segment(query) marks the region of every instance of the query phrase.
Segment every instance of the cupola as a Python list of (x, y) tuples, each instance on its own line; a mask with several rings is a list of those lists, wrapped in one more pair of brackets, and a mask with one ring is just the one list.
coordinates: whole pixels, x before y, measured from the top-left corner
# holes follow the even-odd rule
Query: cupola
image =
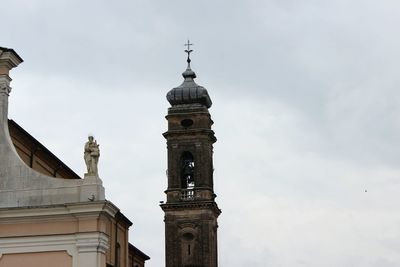
[(212, 104), (212, 102), (208, 94), (207, 90), (203, 87), (197, 84), (194, 80), (196, 76), (195, 72), (191, 68), (190, 62), (191, 64), (190, 53), (194, 50), (190, 50), (190, 42), (187, 43), (188, 49), (184, 51), (188, 54), (187, 61), (188, 65), (186, 70), (182, 74), (184, 79), (183, 83), (179, 86), (174, 88), (167, 93), (167, 99), (172, 106), (182, 105), (189, 104), (200, 104), (210, 108)]

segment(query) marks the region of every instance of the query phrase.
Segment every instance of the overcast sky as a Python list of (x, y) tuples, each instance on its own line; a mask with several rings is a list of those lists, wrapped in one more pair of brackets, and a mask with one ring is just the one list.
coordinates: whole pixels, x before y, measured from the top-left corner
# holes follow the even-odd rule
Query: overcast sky
[(218, 204), (223, 211), (219, 219), (219, 262), (221, 267), (258, 266), (400, 267), (400, 74), (400, 2), (395, 0), (277, 0), (251, 1), (205, 0), (201, 1), (97, 0), (86, 1), (70, 0), (1, 0), (0, 46), (13, 48), (26, 61), (11, 73), (13, 80), (9, 116), (41, 142), (81, 176), (84, 172), (83, 147), (89, 133), (94, 134), (101, 147), (99, 171), (106, 188), (106, 197), (119, 207), (133, 222), (129, 240), (152, 258), (147, 267), (159, 267), (164, 265), (164, 232), (163, 213), (157, 204), (166, 197), (163, 192), (166, 188), (166, 143), (161, 134), (167, 130), (165, 117), (169, 104), (164, 95), (182, 82), (181, 74), (186, 68), (184, 45), (188, 38), (193, 42), (192, 67), (198, 76), (197, 83), (207, 88), (213, 102), (210, 112), (215, 123), (214, 128), (218, 140), (214, 147), (215, 183)]

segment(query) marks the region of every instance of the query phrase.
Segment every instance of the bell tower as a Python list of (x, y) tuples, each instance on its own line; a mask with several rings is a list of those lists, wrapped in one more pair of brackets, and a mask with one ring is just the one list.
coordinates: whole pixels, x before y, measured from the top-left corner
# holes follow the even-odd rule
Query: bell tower
[(218, 263), (217, 256), (217, 218), (221, 212), (215, 201), (216, 196), (213, 187), (213, 143), (217, 142), (211, 127), (213, 123), (209, 111), (212, 103), (207, 91), (204, 87), (197, 85), (194, 81), (196, 74), (191, 70), (190, 45), (189, 40), (187, 44), (188, 49), (184, 51), (188, 54), (187, 62), (188, 66), (183, 75), (184, 80), (182, 84), (168, 92), (167, 99), (171, 105), (166, 116), (168, 123), (168, 131), (163, 134), (167, 141), (168, 159), (168, 187), (165, 192), (167, 198), (166, 203), (160, 205), (165, 214), (165, 225), (166, 267), (217, 267)]

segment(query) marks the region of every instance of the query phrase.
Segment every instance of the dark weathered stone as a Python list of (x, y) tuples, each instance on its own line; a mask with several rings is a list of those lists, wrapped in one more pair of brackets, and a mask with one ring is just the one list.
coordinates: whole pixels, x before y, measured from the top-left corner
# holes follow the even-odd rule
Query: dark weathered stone
[[(171, 104), (166, 117), (168, 121), (168, 131), (163, 134), (167, 141), (168, 157), (168, 187), (166, 191), (167, 201), (161, 207), (165, 213), (165, 235), (166, 257), (166, 267), (217, 267), (218, 263), (217, 254), (217, 218), (221, 212), (216, 203), (213, 185), (213, 143), (217, 141), (211, 128), (213, 123), (208, 108), (212, 105), (206, 89), (196, 85), (193, 80), (196, 74), (188, 68), (183, 75), (185, 79), (184, 84), (168, 92), (167, 99)], [(190, 172), (187, 168), (187, 164), (191, 164)]]

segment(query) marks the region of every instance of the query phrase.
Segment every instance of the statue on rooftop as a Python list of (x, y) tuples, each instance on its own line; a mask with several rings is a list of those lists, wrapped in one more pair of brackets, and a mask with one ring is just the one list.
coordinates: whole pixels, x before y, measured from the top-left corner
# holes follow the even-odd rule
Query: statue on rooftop
[(89, 136), (84, 148), (84, 158), (87, 168), (87, 175), (90, 176), (98, 176), (98, 169), (97, 167), (100, 154), (99, 146), (93, 136)]

